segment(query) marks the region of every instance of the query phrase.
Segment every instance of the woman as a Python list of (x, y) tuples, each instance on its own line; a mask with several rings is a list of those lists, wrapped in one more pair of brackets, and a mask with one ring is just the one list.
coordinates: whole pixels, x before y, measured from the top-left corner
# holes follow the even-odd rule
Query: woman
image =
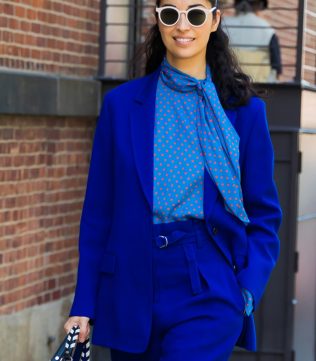
[(111, 348), (112, 360), (175, 361), (226, 361), (236, 343), (251, 350), (255, 349), (255, 332), (252, 312), (258, 305), (279, 253), (279, 241), (277, 235), (281, 213), (273, 177), (273, 152), (266, 121), (264, 103), (255, 96), (247, 77), (240, 72), (228, 49), (228, 41), (220, 26), (220, 13), (215, 2), (204, 0), (159, 0), (156, 7), (157, 23), (152, 29), (147, 40), (147, 76), (121, 85), (106, 95), (96, 130), (86, 193), (82, 215), (79, 242), (80, 258), (75, 296), (69, 319), (64, 326), (67, 331), (76, 323), (81, 327), (80, 342), (87, 337), (89, 330), (88, 321), (94, 322), (93, 343)]

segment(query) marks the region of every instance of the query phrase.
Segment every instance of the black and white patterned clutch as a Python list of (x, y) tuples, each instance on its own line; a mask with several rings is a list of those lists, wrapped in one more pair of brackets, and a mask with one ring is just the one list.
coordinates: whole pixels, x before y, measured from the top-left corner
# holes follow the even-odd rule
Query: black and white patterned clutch
[(90, 361), (90, 343), (88, 338), (84, 343), (78, 343), (77, 341), (79, 334), (80, 330), (79, 326), (74, 326), (67, 335), (50, 361)]

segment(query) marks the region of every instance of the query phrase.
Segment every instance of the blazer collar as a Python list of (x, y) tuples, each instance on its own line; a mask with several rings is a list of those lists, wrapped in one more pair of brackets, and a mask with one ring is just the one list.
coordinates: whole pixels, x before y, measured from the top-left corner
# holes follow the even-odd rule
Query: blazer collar
[(134, 99), (137, 102), (142, 104), (148, 102), (155, 101), (156, 91), (158, 80), (160, 73), (161, 66), (159, 66), (155, 71), (148, 75), (140, 79), (139, 80), (139, 87), (138, 91), (135, 92)]

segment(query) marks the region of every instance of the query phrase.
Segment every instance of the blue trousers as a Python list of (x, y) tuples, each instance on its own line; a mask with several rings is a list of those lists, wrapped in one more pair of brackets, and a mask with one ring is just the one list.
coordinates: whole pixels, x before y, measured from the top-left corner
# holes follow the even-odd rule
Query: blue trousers
[(153, 225), (153, 269), (154, 301), (152, 313), (152, 325), (150, 341), (145, 352), (140, 354), (129, 353), (111, 349), (112, 361), (227, 361), (242, 330), (245, 305), (241, 290), (237, 282), (233, 267), (222, 254), (209, 234), (203, 220), (190, 220)]

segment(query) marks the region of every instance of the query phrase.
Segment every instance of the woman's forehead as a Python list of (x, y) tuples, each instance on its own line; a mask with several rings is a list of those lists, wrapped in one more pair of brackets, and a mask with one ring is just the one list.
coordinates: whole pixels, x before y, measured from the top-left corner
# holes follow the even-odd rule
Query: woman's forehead
[(179, 8), (188, 8), (194, 6), (198, 6), (198, 5), (202, 6), (209, 7), (211, 1), (207, 0), (160, 0), (159, 5), (162, 6), (170, 5), (175, 6)]

